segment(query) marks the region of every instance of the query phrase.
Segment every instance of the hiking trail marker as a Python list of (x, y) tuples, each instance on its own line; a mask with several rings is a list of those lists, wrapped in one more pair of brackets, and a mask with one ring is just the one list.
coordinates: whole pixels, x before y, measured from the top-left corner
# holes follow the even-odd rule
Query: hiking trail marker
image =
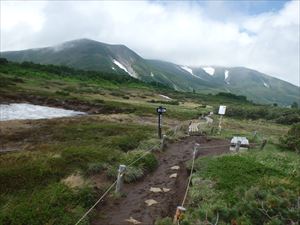
[(161, 106), (159, 106), (156, 110), (158, 114), (158, 136), (160, 140), (162, 137), (162, 114), (166, 112), (166, 108), (165, 108)]
[(222, 129), (221, 122), (222, 124), (223, 115), (225, 115), (226, 110), (226, 106), (222, 105), (220, 105), (218, 113), (220, 115), (219, 128), (219, 133), (220, 135)]

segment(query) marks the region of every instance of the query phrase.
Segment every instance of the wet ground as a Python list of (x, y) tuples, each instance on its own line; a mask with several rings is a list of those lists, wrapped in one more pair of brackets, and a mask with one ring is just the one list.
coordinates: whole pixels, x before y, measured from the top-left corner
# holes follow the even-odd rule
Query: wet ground
[[(229, 141), (223, 140), (217, 140), (215, 139), (209, 140), (205, 137), (201, 136), (189, 136), (176, 143), (169, 144), (164, 152), (158, 155), (159, 162), (159, 166), (153, 173), (149, 174), (142, 180), (136, 183), (130, 184), (125, 184), (123, 191), (125, 196), (118, 200), (111, 201), (109, 200), (104, 203), (99, 205), (96, 213), (96, 217), (92, 224), (95, 225), (118, 225), (135, 224), (126, 221), (131, 217), (145, 225), (153, 225), (156, 219), (168, 216), (173, 217), (177, 206), (181, 204), (185, 191), (189, 174), (186, 167), (186, 162), (192, 159), (193, 150), (195, 143), (199, 143), (201, 148), (210, 147), (206, 149), (200, 149), (198, 152), (197, 157), (208, 155), (215, 155), (229, 152)], [(167, 192), (154, 193), (150, 191), (150, 187), (171, 189)], [(144, 201), (152, 199), (159, 203), (149, 206)], [(180, 166), (180, 170), (171, 170), (172, 166)], [(227, 147), (210, 148), (214, 146), (218, 145), (228, 145)], [(176, 178), (170, 178), (170, 174), (178, 173)]]

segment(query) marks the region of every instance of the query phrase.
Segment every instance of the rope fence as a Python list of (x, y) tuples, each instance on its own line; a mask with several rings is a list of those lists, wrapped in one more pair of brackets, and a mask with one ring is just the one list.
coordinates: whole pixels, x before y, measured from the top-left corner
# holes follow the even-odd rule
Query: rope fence
[(117, 183), (117, 179), (104, 193), (96, 202), (81, 218), (77, 221), (75, 225), (77, 225), (92, 211), (100, 201), (104, 199), (104, 198), (116, 184)]
[[(118, 179), (116, 179), (112, 184), (104, 193), (95, 203), (92, 207), (90, 207), (82, 217), (77, 221), (75, 225), (81, 224), (79, 223), (97, 206), (106, 196), (117, 183), (118, 181)], [(127, 166), (130, 166), (134, 164), (143, 158), (150, 152), (159, 147), (160, 146), (153, 146), (153, 147), (147, 150), (138, 158), (129, 163)], [(123, 175), (127, 172), (124, 172), (118, 175), (121, 177), (123, 177)]]
[[(184, 196), (182, 202), (181, 206), (178, 206), (176, 212), (174, 219), (177, 218), (176, 223), (179, 224), (182, 213), (186, 210), (184, 207), (185, 203), (189, 190), (191, 182), (196, 157), (198, 150), (224, 147), (228, 147), (232, 146), (229, 144), (223, 145), (205, 146), (201, 146), (197, 143), (196, 142), (194, 149), (192, 157), (192, 164), (191, 169), (186, 188)], [(118, 182), (117, 178), (111, 185), (104, 193), (95, 203), (92, 207), (89, 208), (83, 216), (79, 219), (75, 225), (77, 225), (98, 205), (107, 195)], [(143, 158), (150, 152), (151, 152), (155, 149), (159, 149), (159, 145), (156, 145), (151, 148), (147, 150), (139, 157), (126, 165), (129, 166), (127, 167), (131, 166)], [(164, 137), (161, 141), (161, 146), (163, 147), (166, 136), (164, 136)], [(175, 132), (171, 135), (169, 137), (175, 136), (178, 128), (176, 125)], [(121, 178), (127, 172), (125, 171), (118, 174)]]

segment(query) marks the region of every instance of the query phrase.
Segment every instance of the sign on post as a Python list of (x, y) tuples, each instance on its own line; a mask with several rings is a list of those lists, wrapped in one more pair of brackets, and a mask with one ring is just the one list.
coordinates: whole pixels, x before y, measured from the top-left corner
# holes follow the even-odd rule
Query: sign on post
[(162, 121), (162, 114), (166, 112), (166, 108), (165, 108), (161, 106), (159, 106), (156, 110), (158, 114), (158, 136), (160, 140), (162, 137), (161, 129)]
[(226, 110), (226, 106), (222, 105), (220, 105), (218, 113), (220, 115), (225, 115)]
[(221, 126), (223, 115), (225, 115), (226, 110), (226, 106), (222, 105), (220, 105), (218, 113), (220, 116), (219, 126), (219, 130), (218, 132), (220, 135), (222, 128), (222, 126)]

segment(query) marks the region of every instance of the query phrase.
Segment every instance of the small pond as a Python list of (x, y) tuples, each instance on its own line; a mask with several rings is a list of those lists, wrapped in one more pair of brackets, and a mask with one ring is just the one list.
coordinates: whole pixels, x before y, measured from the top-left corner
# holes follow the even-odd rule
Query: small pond
[(87, 114), (86, 113), (77, 111), (69, 110), (58, 108), (42, 106), (24, 103), (15, 103), (11, 104), (0, 104), (0, 121), (19, 120), (25, 120), (30, 119), (28, 120), (43, 119), (47, 119), (63, 117), (70, 117)]

